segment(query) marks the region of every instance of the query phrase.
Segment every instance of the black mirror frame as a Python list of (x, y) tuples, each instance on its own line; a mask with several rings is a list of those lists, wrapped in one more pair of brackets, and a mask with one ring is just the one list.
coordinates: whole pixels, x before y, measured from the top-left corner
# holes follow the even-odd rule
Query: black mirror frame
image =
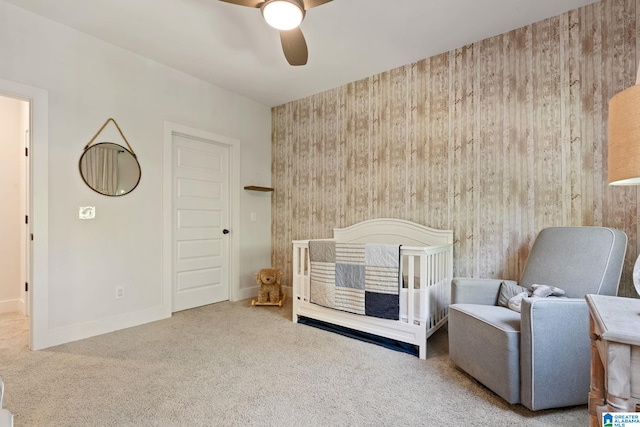
[[(111, 197), (118, 197), (123, 196), (132, 192), (139, 185), (141, 178), (142, 173), (140, 164), (135, 153), (119, 144), (110, 142), (100, 142), (100, 143), (85, 147), (85, 149), (80, 158), (78, 164), (79, 172), (85, 184), (94, 191), (99, 194)], [(110, 194), (102, 192), (96, 189), (90, 184), (87, 181), (83, 173), (82, 168), (82, 161), (87, 152), (94, 147), (98, 147), (105, 144), (113, 145), (119, 147), (122, 151), (130, 154), (135, 161), (138, 169), (138, 176), (136, 181), (134, 185), (127, 191), (123, 193), (119, 194)]]

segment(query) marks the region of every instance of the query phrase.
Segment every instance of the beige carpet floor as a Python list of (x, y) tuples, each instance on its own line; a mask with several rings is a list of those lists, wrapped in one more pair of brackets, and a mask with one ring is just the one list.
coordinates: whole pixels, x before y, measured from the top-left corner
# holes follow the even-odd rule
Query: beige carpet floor
[(509, 405), (454, 366), (447, 356), (447, 334), (444, 328), (431, 337), (427, 361), (311, 327), (292, 323), (290, 301), (283, 307), (250, 307), (250, 301), (216, 304), (173, 314), (172, 318), (34, 352), (28, 350), (27, 319), (17, 314), (0, 314), (0, 375), (5, 383), (5, 406), (14, 413), (16, 426), (333, 426), (588, 426), (587, 406), (532, 413), (519, 405)]

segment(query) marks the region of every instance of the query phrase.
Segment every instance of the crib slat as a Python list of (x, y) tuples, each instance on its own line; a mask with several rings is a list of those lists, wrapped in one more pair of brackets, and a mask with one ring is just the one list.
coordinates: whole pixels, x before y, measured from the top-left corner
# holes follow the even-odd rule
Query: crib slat
[(414, 320), (414, 316), (415, 304), (414, 299), (415, 277), (415, 273), (414, 256), (408, 256), (408, 263), (407, 286), (407, 324), (413, 324)]

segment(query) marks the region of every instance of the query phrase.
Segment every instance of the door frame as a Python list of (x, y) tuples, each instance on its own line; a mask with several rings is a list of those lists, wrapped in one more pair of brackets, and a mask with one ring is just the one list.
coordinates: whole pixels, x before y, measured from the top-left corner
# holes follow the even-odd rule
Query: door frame
[(30, 183), (26, 196), (29, 200), (29, 230), (34, 236), (30, 246), (29, 275), (30, 279), (28, 296), (30, 309), (29, 324), (29, 347), (32, 351), (49, 347), (48, 308), (48, 295), (49, 289), (48, 276), (49, 268), (48, 237), (48, 91), (7, 80), (0, 79), (0, 94), (29, 102), (30, 138), (30, 146), (28, 160), (30, 164)]
[(162, 221), (163, 227), (163, 263), (162, 272), (163, 282), (162, 299), (163, 313), (168, 317), (172, 315), (173, 281), (173, 161), (173, 136), (176, 135), (208, 141), (226, 146), (230, 148), (229, 169), (230, 174), (229, 185), (229, 227), (230, 231), (229, 278), (229, 293), (231, 302), (238, 300), (240, 295), (239, 280), (240, 209), (240, 141), (235, 139), (194, 128), (167, 121), (163, 121), (163, 217)]

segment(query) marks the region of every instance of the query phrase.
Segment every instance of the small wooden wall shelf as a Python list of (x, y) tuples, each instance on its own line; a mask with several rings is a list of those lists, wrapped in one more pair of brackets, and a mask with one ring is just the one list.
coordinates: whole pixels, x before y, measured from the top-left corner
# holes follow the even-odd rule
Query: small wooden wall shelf
[(245, 186), (244, 189), (247, 190), (255, 191), (268, 192), (273, 192), (274, 190), (274, 189), (269, 187), (253, 186)]

